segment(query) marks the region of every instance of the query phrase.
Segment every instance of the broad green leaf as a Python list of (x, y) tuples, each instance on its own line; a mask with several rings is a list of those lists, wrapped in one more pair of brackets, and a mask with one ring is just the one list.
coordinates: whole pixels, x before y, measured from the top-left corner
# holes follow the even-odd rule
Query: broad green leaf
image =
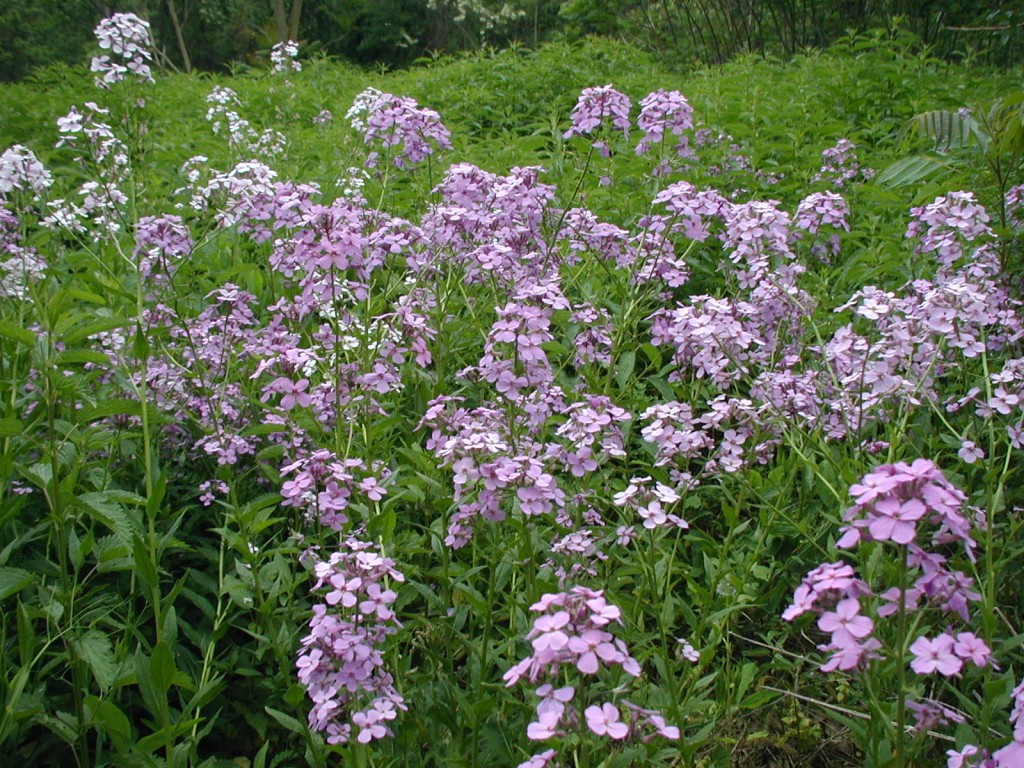
[(31, 346), (35, 344), (36, 338), (36, 334), (29, 330), (8, 321), (4, 321), (0, 320), (0, 336), (7, 338), (24, 345)]
[(142, 412), (141, 404), (138, 400), (124, 399), (110, 399), (91, 406), (83, 407), (78, 414), (80, 421), (86, 423), (114, 415), (140, 416)]
[(71, 647), (76, 656), (88, 664), (100, 688), (104, 693), (109, 690), (116, 676), (118, 667), (112, 644), (108, 636), (95, 629), (91, 629), (81, 636), (71, 640)]
[(109, 499), (104, 492), (86, 492), (74, 498), (75, 506), (86, 512), (89, 517), (99, 522), (111, 530), (117, 538), (126, 543), (131, 542), (133, 529), (132, 521), (119, 504)]
[(85, 705), (92, 713), (93, 723), (101, 730), (108, 735), (115, 746), (120, 751), (127, 751), (131, 742), (132, 736), (131, 724), (124, 712), (112, 701), (94, 696), (88, 696), (85, 700)]
[(107, 354), (92, 350), (78, 349), (62, 351), (58, 354), (55, 361), (57, 365), (69, 365), (92, 364), (108, 367), (111, 363), (110, 358)]
[(158, 577), (156, 567), (152, 560), (148, 549), (142, 538), (137, 535), (133, 537), (133, 558), (137, 575), (144, 586), (151, 590), (155, 588), (158, 582)]
[(948, 170), (948, 165), (936, 159), (924, 156), (912, 156), (895, 162), (882, 171), (877, 178), (877, 184), (895, 187), (908, 186), (916, 183), (942, 170)]
[(634, 350), (627, 350), (620, 355), (617, 365), (616, 376), (616, 381), (620, 389), (624, 390), (634, 370), (636, 358), (636, 354)]
[(988, 138), (980, 129), (976, 121), (967, 114), (947, 110), (933, 110), (913, 116), (905, 126), (901, 135), (912, 130), (934, 141), (936, 150), (943, 151), (967, 146), (977, 140), (984, 152)]
[(0, 438), (15, 437), (24, 434), (24, 425), (20, 420), (12, 418), (2, 418), (0, 421)]
[(4, 599), (13, 595), (33, 583), (34, 575), (28, 571), (19, 568), (9, 567), (0, 567), (0, 599)]
[(302, 735), (306, 732), (306, 727), (298, 720), (280, 711), (268, 706), (264, 708), (267, 714), (271, 716), (276, 721), (291, 732)]
[(154, 646), (150, 659), (150, 675), (153, 686), (160, 694), (165, 695), (170, 689), (175, 677), (176, 670), (172, 653), (169, 645), (162, 640)]

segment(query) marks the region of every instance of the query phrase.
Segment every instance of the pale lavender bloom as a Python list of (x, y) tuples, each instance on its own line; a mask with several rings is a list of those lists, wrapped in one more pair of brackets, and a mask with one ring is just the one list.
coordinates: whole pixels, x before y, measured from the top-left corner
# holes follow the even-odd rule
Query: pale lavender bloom
[(969, 768), (975, 764), (973, 760), (969, 759), (978, 756), (983, 757), (985, 753), (976, 746), (968, 744), (961, 750), (955, 750), (951, 749), (946, 751), (947, 759), (947, 768)]
[[(398, 598), (394, 591), (380, 588), (385, 579), (401, 583), (405, 579), (391, 561), (372, 550), (372, 545), (350, 538), (327, 561), (319, 560), (312, 551), (303, 556), (313, 559), (317, 579), (313, 590), (327, 589), (323, 602), (314, 605), (309, 634), (302, 639), (302, 648), (296, 663), (299, 681), (306, 687), (313, 705), (309, 715), (310, 728), (327, 734), (326, 741), (331, 744), (342, 744), (351, 741), (354, 725), (358, 728), (356, 740), (363, 744), (392, 735), (388, 723), (397, 717), (398, 710), (406, 709), (403, 698), (396, 690), (392, 676), (384, 668), (384, 661), (379, 648), (386, 637), (396, 632), (400, 625), (392, 610), (385, 608)], [(357, 609), (358, 598), (366, 598)]]
[(112, 56), (103, 55), (92, 58), (91, 70), (98, 73), (95, 84), (103, 89), (126, 79), (130, 72), (140, 83), (153, 83), (152, 71), (149, 65), (153, 58), (152, 51), (153, 46), (149, 23), (130, 13), (118, 13), (101, 21), (94, 31), (100, 47), (111, 52)]
[[(421, 107), (414, 99), (377, 92), (362, 105), (366, 112), (350, 113), (350, 120), (361, 125), (365, 113), (365, 127), (362, 132), (365, 143), (378, 145), (390, 152), (391, 148), (400, 147), (400, 151), (392, 156), (392, 163), (399, 168), (415, 168), (438, 150), (451, 148), (451, 134), (441, 121), (437, 111)], [(375, 152), (367, 161), (368, 166), (375, 166)]]
[(289, 41), (276, 43), (271, 49), (270, 58), (272, 64), (272, 68), (275, 73), (298, 72), (302, 69), (301, 63), (297, 60), (298, 56), (298, 43), (289, 39)]
[(679, 137), (675, 150), (682, 158), (691, 155), (687, 138), (682, 134), (693, 128), (693, 110), (683, 95), (677, 91), (658, 90), (649, 94), (640, 103), (641, 111), (637, 121), (638, 127), (645, 132), (635, 150), (638, 155), (646, 154), (651, 145), (662, 141), (667, 131)]
[(874, 623), (870, 618), (860, 615), (860, 605), (859, 600), (852, 598), (845, 598), (838, 603), (834, 612), (826, 612), (819, 618), (818, 625), (820, 629), (833, 635), (833, 642), (837, 643), (837, 636), (844, 638), (848, 635), (859, 640), (869, 636), (874, 628)]
[(854, 181), (867, 181), (874, 177), (874, 170), (869, 168), (862, 168), (859, 164), (855, 150), (855, 145), (844, 137), (833, 146), (823, 151), (821, 156), (823, 164), (819, 170), (812, 178), (812, 182), (824, 182), (836, 187), (843, 187)]
[(985, 452), (972, 441), (968, 440), (963, 440), (961, 447), (958, 451), (958, 455), (968, 464), (972, 464), (980, 460), (985, 458)]
[(21, 145), (13, 145), (0, 155), (0, 202), (4, 201), (14, 193), (21, 192), (31, 193), (34, 200), (38, 200), (53, 183), (52, 174), (47, 170), (32, 151)]
[(964, 661), (971, 661), (975, 666), (982, 668), (991, 662), (991, 651), (985, 643), (973, 633), (969, 632), (957, 633), (954, 645), (954, 653)]
[(552, 749), (548, 749), (531, 757), (526, 761), (520, 764), (517, 768), (546, 768), (553, 760), (557, 754), (556, 750)]
[(928, 674), (936, 671), (947, 677), (956, 675), (960, 672), (963, 663), (961, 658), (954, 653), (954, 638), (946, 633), (942, 633), (933, 640), (921, 635), (909, 648), (915, 657), (911, 664), (911, 668), (918, 674)]
[(620, 720), (620, 713), (614, 705), (606, 702), (599, 706), (591, 706), (586, 708), (585, 713), (588, 728), (597, 735), (606, 735), (613, 739), (620, 740), (629, 735), (629, 726)]
[(620, 130), (627, 138), (630, 125), (629, 114), (632, 104), (629, 98), (609, 85), (597, 87), (584, 88), (571, 115), (572, 126), (563, 134), (564, 139), (579, 135), (590, 135), (607, 119), (611, 119), (613, 129)]

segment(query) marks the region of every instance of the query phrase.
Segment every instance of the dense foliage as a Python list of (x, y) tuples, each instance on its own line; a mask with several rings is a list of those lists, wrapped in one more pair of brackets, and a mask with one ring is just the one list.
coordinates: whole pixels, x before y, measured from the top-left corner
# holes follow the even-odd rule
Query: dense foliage
[[(695, 64), (720, 63), (747, 52), (788, 57), (811, 48), (825, 48), (849, 33), (882, 30), (903, 36), (914, 45), (947, 60), (966, 58), (1000, 66), (1016, 66), (1024, 32), (1022, 0), (991, 0), (982, 4), (966, 0), (889, 0), (869, 2), (839, 0), (124, 0), (118, 7), (149, 20), (155, 39), (155, 55), (162, 65), (186, 72), (237, 69), (264, 61), (273, 44), (296, 40), (307, 50), (366, 66), (397, 68), (440, 55), (512, 45), (538, 46), (543, 42), (576, 41), (595, 34), (623, 40), (655, 54), (678, 70), (688, 70)], [(0, 0), (0, 81), (18, 81), (36, 70), (79, 64), (92, 41), (91, 30), (111, 8), (98, 0)]]
[(845, 36), (833, 48), (782, 64), (749, 57), (680, 78), (635, 49), (601, 40), (469, 55), (381, 77), (275, 45), (266, 64), (229, 78), (161, 73), (142, 20), (122, 14), (100, 24), (90, 70), (51, 71), (46, 82), (3, 87), (0, 147), (0, 743), (25, 766), (262, 766), (837, 765), (1019, 766), (1024, 744), (1021, 452), (1024, 448), (1020, 215), (1024, 121), (1009, 75), (923, 56), (900, 35)]

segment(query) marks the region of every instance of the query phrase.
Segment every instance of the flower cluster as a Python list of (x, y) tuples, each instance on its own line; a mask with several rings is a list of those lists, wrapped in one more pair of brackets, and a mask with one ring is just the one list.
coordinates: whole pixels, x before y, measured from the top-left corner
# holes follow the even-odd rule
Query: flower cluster
[(149, 23), (130, 13), (118, 13), (101, 21), (94, 31), (100, 47), (105, 50), (109, 50), (111, 55), (103, 55), (92, 58), (91, 70), (97, 73), (96, 85), (105, 89), (128, 78), (129, 72), (138, 81), (144, 83), (153, 83), (152, 71), (149, 65), (153, 57), (152, 50), (153, 46)]
[(824, 182), (835, 188), (841, 188), (855, 181), (869, 181), (875, 176), (875, 171), (870, 168), (863, 167), (859, 164), (856, 152), (856, 146), (847, 139), (842, 138), (833, 146), (822, 151), (822, 165), (818, 172), (811, 179), (812, 183)]
[[(76, 162), (92, 171), (93, 177), (82, 184), (77, 192), (82, 201), (56, 199), (49, 201), (51, 211), (43, 225), (76, 233), (87, 233), (91, 228), (94, 241), (111, 237), (120, 231), (124, 205), (129, 201), (121, 187), (131, 174), (131, 164), (127, 144), (116, 135), (111, 125), (107, 121), (110, 111), (92, 102), (86, 102), (84, 114), (73, 106), (67, 115), (56, 120), (61, 136), (56, 147), (68, 146), (77, 150)], [(84, 147), (80, 140), (83, 136), (87, 142)]]
[(646, 154), (652, 145), (663, 140), (667, 130), (679, 138), (674, 148), (680, 157), (686, 157), (692, 154), (685, 132), (693, 128), (693, 110), (684, 96), (679, 91), (669, 91), (659, 90), (649, 94), (640, 102), (641, 110), (637, 120), (638, 127), (645, 132), (635, 150), (638, 155)]
[(272, 66), (272, 70), (276, 73), (297, 72), (301, 71), (302, 66), (298, 59), (299, 50), (298, 45), (295, 41), (287, 40), (289, 41), (276, 43), (271, 49), (270, 58)]
[(975, 263), (975, 270), (982, 268), (982, 273), (995, 270), (985, 269), (987, 259), (976, 250), (968, 253), (968, 243), (992, 238), (994, 234), (988, 223), (990, 219), (986, 210), (977, 202), (973, 192), (955, 191), (939, 197), (928, 205), (911, 209), (914, 219), (908, 227), (906, 235), (908, 239), (915, 238), (919, 241), (914, 252), (921, 254), (933, 253), (944, 273), (948, 274), (966, 257)]
[(22, 245), (23, 236), (18, 218), (5, 207), (0, 204), (0, 297), (23, 299), (28, 298), (30, 286), (41, 280), (45, 272), (46, 264), (35, 249)]
[[(281, 477), (288, 477), (281, 487), (282, 505), (300, 509), (308, 518), (318, 520), (321, 525), (340, 531), (349, 520), (345, 512), (349, 506), (355, 493), (359, 493), (374, 502), (381, 500), (387, 492), (362, 460), (353, 458), (342, 460), (326, 449), (318, 449), (308, 456), (281, 468)], [(304, 387), (299, 387), (297, 393), (293, 390), (286, 392), (284, 398), (301, 398)], [(385, 467), (377, 467), (378, 471), (385, 480), (388, 473)]]
[[(586, 682), (604, 670), (612, 671), (616, 668), (635, 678), (641, 675), (640, 665), (629, 653), (625, 643), (608, 631), (613, 624), (622, 624), (620, 608), (606, 601), (603, 592), (577, 586), (566, 592), (546, 594), (530, 609), (539, 615), (525, 638), (531, 642), (532, 653), (507, 671), (503, 677), (509, 687), (524, 679), (531, 684), (541, 684), (534, 690), (541, 699), (536, 708), (536, 718), (527, 728), (528, 739), (542, 741), (560, 736), (571, 730), (586, 731), (620, 741), (632, 735), (655, 734), (674, 740), (681, 736), (678, 728), (668, 724), (658, 711), (641, 708), (626, 701), (621, 702), (622, 709), (611, 701), (588, 704), (592, 683)], [(554, 686), (566, 680), (563, 669), (572, 667), (584, 677), (584, 685)], [(547, 764), (555, 755), (545, 752), (524, 763), (520, 767)]]
[(252, 128), (250, 122), (241, 116), (237, 110), (242, 105), (233, 89), (217, 85), (211, 90), (206, 99), (208, 106), (206, 118), (215, 134), (225, 133), (232, 149), (253, 160), (271, 158), (278, 156), (283, 153), (287, 140), (283, 133), (273, 129), (269, 129), (259, 132)]
[(313, 591), (322, 590), (322, 602), (315, 604), (309, 626), (310, 634), (302, 639), (302, 647), (296, 665), (300, 682), (305, 686), (313, 705), (309, 715), (309, 725), (314, 730), (326, 733), (328, 744), (344, 744), (354, 740), (363, 744), (392, 735), (390, 724), (406, 706), (394, 685), (393, 677), (384, 669), (380, 646), (400, 625), (392, 607), (398, 595), (389, 586), (390, 582), (404, 582), (404, 577), (390, 558), (385, 558), (370, 545), (350, 537), (343, 542), (341, 550), (322, 561), (312, 551), (306, 555), (313, 559), (316, 580)]
[(17, 194), (31, 194), (33, 200), (39, 200), (53, 183), (52, 174), (48, 171), (31, 150), (21, 145), (13, 145), (0, 155), (0, 204)]
[(676, 490), (662, 483), (654, 481), (650, 476), (631, 478), (626, 489), (616, 494), (613, 499), (615, 506), (634, 509), (641, 519), (643, 527), (650, 530), (670, 525), (686, 530), (689, 526), (684, 519), (669, 510), (681, 497)]
[(172, 276), (177, 269), (179, 261), (191, 253), (193, 245), (190, 233), (179, 216), (170, 214), (162, 216), (148, 216), (140, 218), (136, 225), (136, 243), (133, 256), (140, 259), (139, 265), (140, 275), (145, 279), (154, 279), (159, 282), (164, 282)]
[[(627, 137), (631, 125), (630, 112), (633, 103), (626, 95), (616, 90), (610, 85), (587, 88), (583, 90), (571, 115), (571, 126), (562, 136), (567, 139), (577, 135), (583, 136), (592, 134), (607, 119), (611, 121), (612, 128), (621, 132)], [(659, 119), (658, 112), (651, 112), (649, 124), (653, 127)], [(658, 123), (664, 131), (664, 123)]]
[[(390, 158), (397, 168), (415, 168), (438, 150), (451, 148), (451, 135), (448, 129), (443, 125), (437, 112), (427, 108), (420, 107), (414, 99), (380, 92), (375, 89), (370, 89), (358, 95), (347, 116), (351, 124), (362, 133), (364, 142), (382, 148), (388, 155), (396, 146), (401, 149)], [(368, 156), (367, 165), (373, 168), (377, 159), (377, 151)]]
[(849, 548), (866, 541), (891, 541), (900, 545), (910, 545), (912, 553), (924, 554), (917, 542), (919, 525), (929, 523), (935, 527), (931, 542), (933, 546), (957, 541), (963, 544), (970, 557), (976, 544), (970, 534), (973, 523), (962, 514), (966, 498), (965, 494), (950, 483), (931, 461), (919, 459), (910, 464), (898, 463), (879, 467), (849, 489), (856, 502), (843, 514), (847, 524), (840, 529), (841, 535), (835, 546)]
[[(846, 525), (836, 546), (847, 549), (861, 542), (891, 542), (901, 548), (900, 558), (914, 580), (878, 593), (874, 602), (874, 617), (883, 620), (901, 611), (916, 612), (931, 607), (969, 622), (969, 603), (982, 599), (973, 589), (973, 579), (947, 566), (947, 557), (933, 550), (952, 543), (962, 544), (968, 557), (973, 557), (972, 523), (962, 512), (967, 499), (930, 460), (919, 459), (910, 464), (900, 463), (880, 466), (849, 489), (855, 504), (845, 512)], [(792, 604), (782, 615), (789, 622), (809, 610), (818, 614), (818, 629), (830, 634), (830, 641), (818, 648), (832, 655), (821, 667), (822, 671), (862, 669), (870, 660), (885, 657), (883, 643), (875, 636), (876, 620), (866, 613), (865, 599), (874, 594), (845, 561), (820, 565), (809, 572), (795, 592)], [(966, 663), (982, 668), (991, 663), (989, 647), (971, 631), (955, 632), (948, 627), (933, 637), (921, 633), (909, 647), (912, 671), (922, 676), (934, 673), (947, 677), (958, 675)], [(943, 710), (926, 703), (912, 707), (923, 730), (944, 717)], [(926, 523), (934, 529), (926, 550), (921, 530)]]

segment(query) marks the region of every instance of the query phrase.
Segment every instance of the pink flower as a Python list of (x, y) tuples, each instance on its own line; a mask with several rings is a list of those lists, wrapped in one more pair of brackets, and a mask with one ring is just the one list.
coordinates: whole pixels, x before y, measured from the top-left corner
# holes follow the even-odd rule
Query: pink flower
[(598, 630), (587, 630), (580, 635), (569, 639), (568, 647), (570, 651), (579, 655), (576, 667), (585, 674), (595, 674), (599, 668), (599, 659), (613, 663), (621, 661), (621, 654), (612, 643), (613, 637), (610, 633)]
[(606, 702), (599, 707), (595, 706), (587, 707), (584, 713), (590, 730), (597, 735), (605, 735), (617, 740), (625, 738), (629, 732), (628, 726), (620, 720), (620, 713), (614, 705)]
[(944, 632), (933, 640), (923, 636), (919, 637), (909, 648), (916, 658), (910, 663), (913, 671), (918, 674), (928, 674), (936, 671), (945, 676), (952, 676), (958, 674), (962, 667), (962, 660), (954, 652), (954, 638)]
[(973, 745), (967, 745), (961, 750), (947, 750), (947, 768), (968, 768), (972, 763), (967, 759), (980, 753), (978, 747)]
[(976, 666), (983, 669), (990, 661), (990, 650), (983, 641), (970, 632), (962, 632), (957, 634), (953, 649), (956, 655), (964, 661), (970, 660)]
[(559, 721), (564, 711), (564, 705), (557, 702), (553, 702), (545, 711), (538, 713), (538, 720), (529, 724), (527, 730), (527, 735), (530, 740), (545, 740), (557, 735)]
[(833, 633), (833, 642), (839, 642), (836, 637), (837, 633), (860, 639), (864, 638), (871, 634), (874, 626), (871, 619), (860, 615), (860, 605), (859, 600), (852, 598), (847, 598), (840, 601), (836, 606), (835, 612), (825, 612), (818, 621), (818, 626), (823, 631)]
[(557, 754), (555, 749), (550, 749), (532, 756), (526, 761), (520, 764), (517, 768), (546, 768)]

